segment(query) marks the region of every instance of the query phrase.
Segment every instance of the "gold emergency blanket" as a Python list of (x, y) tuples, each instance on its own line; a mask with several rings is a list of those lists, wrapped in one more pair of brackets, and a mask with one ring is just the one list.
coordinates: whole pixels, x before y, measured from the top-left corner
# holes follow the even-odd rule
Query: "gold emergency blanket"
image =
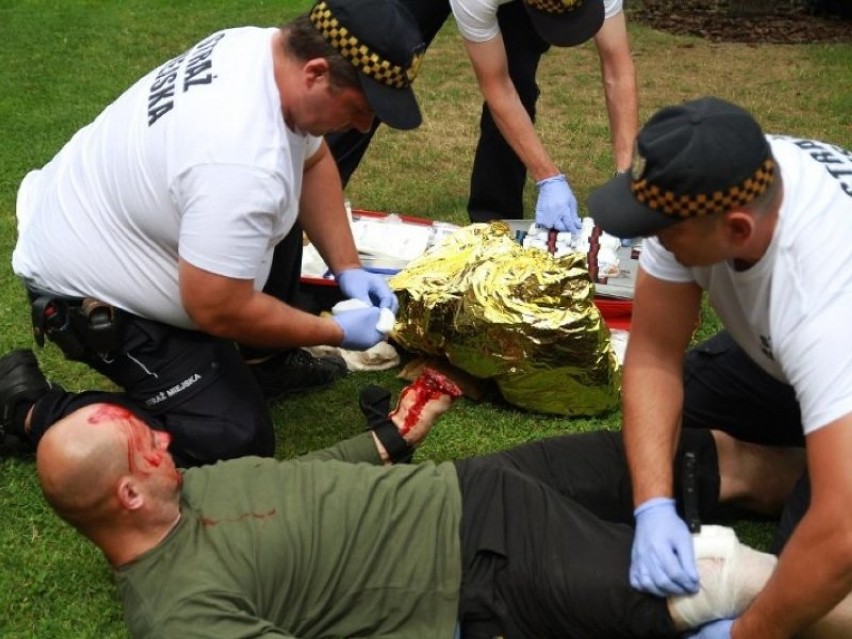
[(609, 339), (610, 333), (593, 301), (594, 289), (583, 253), (572, 253), (557, 259), (538, 249), (525, 249), (514, 240), (509, 225), (500, 222), (465, 226), (408, 264), (407, 268), (390, 279), (390, 285), (397, 293), (401, 304), (392, 338), (410, 351), (447, 358), (451, 364), (476, 377), (494, 380), (507, 402), (532, 411), (569, 416), (599, 414), (618, 406), (621, 373)]

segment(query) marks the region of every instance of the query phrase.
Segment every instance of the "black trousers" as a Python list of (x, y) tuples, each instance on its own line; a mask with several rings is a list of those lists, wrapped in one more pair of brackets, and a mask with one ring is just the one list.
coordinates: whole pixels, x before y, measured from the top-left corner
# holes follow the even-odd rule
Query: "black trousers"
[[(461, 531), (463, 571), (460, 610), (463, 639), (482, 639), (502, 636), (508, 639), (575, 639), (676, 637), (664, 600), (632, 589), (628, 580), (633, 531), (633, 509), (630, 481), (620, 432), (601, 431), (534, 442), (508, 451), (456, 462), (463, 502)], [(685, 432), (676, 456), (675, 471), (680, 488), (685, 454), (690, 451), (695, 455), (699, 514), (704, 519), (712, 519), (718, 505), (719, 481), (714, 439), (707, 431), (693, 430)], [(678, 503), (682, 505), (683, 495), (678, 491)]]
[[(526, 168), (502, 136), (495, 123), (487, 106), (483, 104), (480, 122), (480, 137), (476, 148), (471, 176), (468, 209), (471, 222), (486, 222), (493, 219), (523, 219), (523, 191), (526, 180)], [(498, 11), (498, 19), (508, 58), (509, 74), (525, 108), (533, 120), (539, 91), (535, 78), (541, 56), (549, 47), (532, 26), (520, 1), (515, 1), (501, 6)], [(361, 133), (355, 130), (327, 135), (326, 140), (339, 169), (344, 187), (358, 166), (381, 122), (377, 118), (368, 133)], [(444, 0), (402, 0), (415, 17), (425, 43), (429, 46), (450, 12), (448, 2)]]
[(271, 418), (263, 395), (234, 343), (195, 331), (180, 329), (122, 312), (120, 344), (110, 352), (98, 353), (89, 348), (68, 358), (85, 363), (124, 390), (114, 392), (90, 391), (74, 393), (55, 387), (35, 403), (32, 416), (30, 439), (35, 446), (47, 428), (76, 409), (96, 402), (108, 402), (122, 405), (154, 427), (169, 432), (172, 437), (170, 450), (179, 466), (201, 465), (224, 459), (249, 455), (272, 456), (275, 450), (275, 437)]
[[(474, 158), (470, 184), (468, 210), (470, 222), (487, 222), (494, 219), (524, 219), (523, 194), (527, 176), (526, 168), (499, 131), (487, 105), (483, 102), (480, 123), (480, 135)], [(509, 75), (523, 105), (531, 119), (535, 121), (537, 100), (540, 93), (536, 80), (536, 76), (541, 56), (549, 49), (549, 45), (540, 37), (532, 25), (521, 2), (516, 1), (501, 5), (498, 11), (498, 20), (508, 60)]]
[[(792, 387), (775, 379), (755, 364), (726, 331), (722, 331), (689, 351), (685, 358), (683, 428), (711, 428), (723, 431), (740, 440), (770, 446), (805, 446), (800, 409)], [(800, 480), (786, 504), (772, 547), (772, 552), (779, 553), (808, 508), (810, 501), (810, 485), (806, 474)]]

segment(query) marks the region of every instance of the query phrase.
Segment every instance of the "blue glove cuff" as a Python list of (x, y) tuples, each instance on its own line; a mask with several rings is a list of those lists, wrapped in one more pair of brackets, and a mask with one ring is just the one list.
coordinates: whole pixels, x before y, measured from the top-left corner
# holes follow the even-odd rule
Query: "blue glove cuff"
[(353, 267), (345, 269), (335, 274), (335, 278), (338, 279), (342, 276), (348, 273), (355, 271), (362, 271), (366, 272), (367, 271), (363, 267)]
[(659, 497), (650, 499), (644, 502), (634, 510), (634, 517), (637, 518), (643, 513), (647, 511), (655, 508), (667, 506), (673, 508), (675, 505), (675, 501), (673, 498)]
[(548, 183), (555, 182), (567, 182), (567, 177), (563, 174), (559, 174), (554, 176), (549, 177), (536, 182), (536, 184), (540, 189), (544, 185)]

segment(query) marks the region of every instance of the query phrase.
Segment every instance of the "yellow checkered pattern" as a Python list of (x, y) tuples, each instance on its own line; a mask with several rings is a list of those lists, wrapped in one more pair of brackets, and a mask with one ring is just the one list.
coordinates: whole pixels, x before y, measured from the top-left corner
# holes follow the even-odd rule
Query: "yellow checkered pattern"
[(416, 76), (420, 55), (415, 55), (409, 68), (405, 69), (385, 59), (362, 42), (335, 18), (326, 2), (320, 2), (313, 9), (309, 15), (310, 20), (328, 42), (346, 59), (361, 72), (379, 83), (395, 88), (407, 88)]
[(723, 191), (718, 191), (706, 194), (679, 195), (650, 184), (644, 179), (632, 181), (631, 189), (637, 200), (652, 209), (670, 216), (675, 216), (683, 219), (730, 211), (747, 204), (763, 194), (774, 180), (775, 162), (767, 158), (753, 175), (740, 184)]
[(572, 11), (582, 5), (583, 0), (523, 0), (530, 6), (536, 9), (547, 13), (560, 14)]

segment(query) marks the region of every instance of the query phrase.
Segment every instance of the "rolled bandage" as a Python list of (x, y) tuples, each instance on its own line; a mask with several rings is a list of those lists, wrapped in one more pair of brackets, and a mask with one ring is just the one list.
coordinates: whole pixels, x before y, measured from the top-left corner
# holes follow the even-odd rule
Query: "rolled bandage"
[[(378, 332), (387, 335), (391, 332), (395, 324), (395, 315), (389, 308), (381, 308), (379, 317), (375, 327)], [(355, 298), (350, 298), (341, 301), (334, 305), (331, 310), (332, 314), (336, 315), (343, 312), (366, 308), (370, 308), (370, 305), (362, 300)]]
[(700, 591), (693, 595), (673, 597), (670, 603), (675, 621), (685, 622), (687, 627), (697, 627), (712, 620), (735, 617), (747, 606), (767, 581), (778, 559), (773, 555), (757, 551), (740, 543), (734, 530), (728, 527), (703, 525), (700, 533), (693, 536), (695, 554), (700, 580)]

